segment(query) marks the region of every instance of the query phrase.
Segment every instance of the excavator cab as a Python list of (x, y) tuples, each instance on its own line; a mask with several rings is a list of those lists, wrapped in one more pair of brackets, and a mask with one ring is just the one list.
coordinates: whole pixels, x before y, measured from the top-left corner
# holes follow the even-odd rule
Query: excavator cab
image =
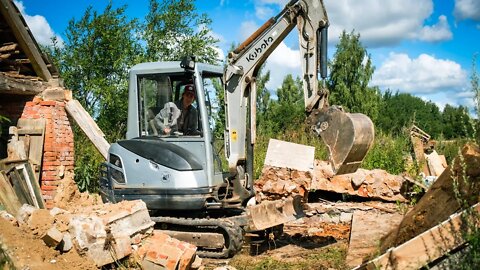
[[(209, 104), (214, 82), (219, 83), (223, 73), (221, 67), (196, 63), (195, 69), (188, 69), (181, 66), (181, 62), (156, 62), (139, 64), (133, 67), (130, 72), (128, 118), (126, 139), (112, 144), (104, 171), (106, 176), (102, 178), (102, 185), (105, 197), (112, 201), (142, 199), (150, 210), (179, 210), (188, 211), (222, 206), (218, 194), (219, 190), (225, 184), (219, 158), (215, 150), (212, 132), (213, 123)], [(192, 103), (184, 109), (184, 99), (189, 99)]]

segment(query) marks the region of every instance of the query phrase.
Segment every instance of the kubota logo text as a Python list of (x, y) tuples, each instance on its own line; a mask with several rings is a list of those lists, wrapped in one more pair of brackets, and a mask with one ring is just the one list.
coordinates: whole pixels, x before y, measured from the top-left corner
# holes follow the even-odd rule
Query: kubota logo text
[(273, 41), (273, 37), (269, 37), (263, 40), (263, 42), (258, 47), (254, 48), (254, 52), (251, 53), (246, 56), (247, 63), (248, 62), (253, 61), (260, 55), (270, 46)]

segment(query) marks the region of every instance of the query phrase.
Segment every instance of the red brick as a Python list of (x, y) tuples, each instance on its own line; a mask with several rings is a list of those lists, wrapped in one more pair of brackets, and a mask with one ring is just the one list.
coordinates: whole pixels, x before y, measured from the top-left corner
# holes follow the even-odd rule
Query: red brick
[[(44, 184), (43, 186), (42, 184), (41, 190), (46, 191), (52, 191), (57, 190), (58, 186), (59, 185), (48, 185)], [(48, 181), (45, 183), (52, 182), (57, 182), (55, 181)]]
[(45, 106), (54, 106), (58, 103), (55, 101), (42, 101), (41, 100), (40, 105)]
[(33, 98), (33, 103), (37, 104), (38, 103), (44, 100), (40, 97), (36, 96)]

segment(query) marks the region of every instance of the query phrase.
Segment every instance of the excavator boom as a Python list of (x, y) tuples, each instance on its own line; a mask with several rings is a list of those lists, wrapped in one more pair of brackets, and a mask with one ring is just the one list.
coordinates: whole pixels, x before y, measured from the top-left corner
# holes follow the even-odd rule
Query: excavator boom
[(235, 50), (229, 54), (229, 62), (224, 75), (226, 113), (226, 154), (231, 174), (236, 175), (239, 165), (251, 162), (253, 155), (253, 146), (255, 139), (256, 76), (261, 66), (273, 51), (293, 28), (297, 25), (301, 57), (303, 86), (305, 110), (309, 116), (307, 122), (322, 139), (329, 151), (329, 158), (336, 174), (342, 174), (355, 172), (373, 143), (374, 133), (373, 123), (367, 116), (357, 113), (347, 113), (335, 106), (330, 107), (328, 103), (329, 92), (324, 85), (327, 74), (327, 31), (329, 23), (326, 11), (322, 0), (291, 0), (277, 16), (270, 19)]

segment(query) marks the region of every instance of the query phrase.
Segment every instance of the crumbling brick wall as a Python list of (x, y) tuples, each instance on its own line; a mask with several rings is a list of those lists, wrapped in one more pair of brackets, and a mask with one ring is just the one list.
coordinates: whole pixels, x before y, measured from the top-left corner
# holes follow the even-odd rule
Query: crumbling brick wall
[(74, 143), (73, 132), (65, 109), (65, 105), (64, 101), (44, 100), (36, 96), (32, 101), (26, 102), (21, 118), (30, 119), (46, 119), (45, 136), (40, 181), (43, 197), (46, 203), (47, 208), (53, 207), (53, 202), (59, 182), (68, 171), (73, 172), (74, 166)]

